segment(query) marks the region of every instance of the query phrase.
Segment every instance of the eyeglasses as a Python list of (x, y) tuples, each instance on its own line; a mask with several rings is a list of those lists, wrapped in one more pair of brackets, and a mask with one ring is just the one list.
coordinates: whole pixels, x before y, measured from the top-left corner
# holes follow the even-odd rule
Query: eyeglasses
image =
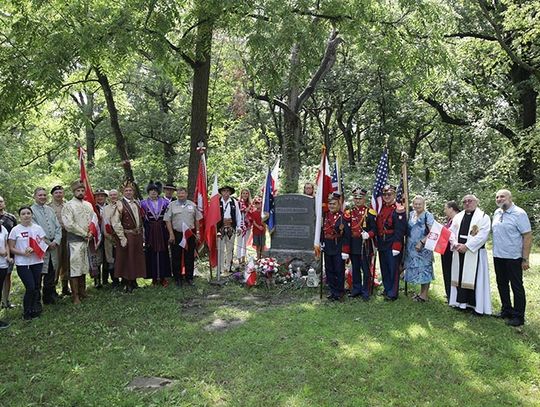
[(467, 203), (474, 202), (474, 200), (472, 199), (465, 199), (461, 202), (463, 203)]
[(391, 196), (394, 194), (390, 192), (386, 192), (388, 193), (384, 193), (381, 195), (386, 196)]

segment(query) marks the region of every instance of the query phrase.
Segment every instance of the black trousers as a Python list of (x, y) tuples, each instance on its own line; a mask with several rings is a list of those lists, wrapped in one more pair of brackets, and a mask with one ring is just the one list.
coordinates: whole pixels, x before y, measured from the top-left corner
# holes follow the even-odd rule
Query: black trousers
[(56, 295), (56, 271), (53, 265), (51, 257), (49, 260), (48, 270), (47, 274), (42, 274), (41, 276), (42, 282), (41, 280), (42, 290), (42, 296), (44, 303), (48, 303), (52, 301)]
[[(513, 315), (518, 318), (523, 320), (524, 318), (526, 305), (526, 298), (523, 283), (522, 259), (507, 259), (494, 257), (494, 264), (498, 289), (502, 305), (502, 312)], [(512, 307), (510, 296), (510, 286), (512, 290), (514, 298), (514, 306)]]
[(443, 255), (441, 255), (441, 259), (443, 278), (446, 295), (447, 301), (448, 302), (450, 297), (451, 283), (451, 272), (452, 264), (453, 252), (447, 249)]
[[(174, 231), (175, 241), (171, 248), (172, 264), (172, 274), (176, 280), (183, 278), (188, 281), (193, 280), (194, 267), (195, 251), (196, 242), (195, 235), (193, 235), (187, 239), (187, 245), (186, 250), (179, 246), (184, 234), (181, 232)], [(181, 275), (182, 267), (182, 261), (184, 266), (185, 272), (184, 276)]]

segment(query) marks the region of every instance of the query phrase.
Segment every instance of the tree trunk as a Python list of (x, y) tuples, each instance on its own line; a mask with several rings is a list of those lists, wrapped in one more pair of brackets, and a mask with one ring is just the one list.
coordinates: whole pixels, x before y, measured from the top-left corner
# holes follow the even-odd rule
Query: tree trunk
[(111, 87), (106, 74), (101, 67), (94, 67), (97, 77), (103, 91), (109, 114), (111, 127), (116, 141), (116, 148), (119, 155), (122, 160), (122, 165), (124, 170), (125, 180), (134, 182), (134, 177), (127, 148), (127, 144), (125, 136), (124, 136), (119, 123), (118, 112)]
[(204, 23), (198, 27), (196, 51), (196, 61), (191, 65), (194, 73), (193, 78), (193, 89), (191, 109), (190, 140), (190, 149), (188, 173), (188, 192), (189, 196), (193, 196), (195, 188), (200, 155), (197, 151), (198, 143), (202, 141), (207, 146), (207, 126), (208, 104), (211, 58), (211, 48), (213, 29), (211, 23)]
[[(537, 100), (538, 94), (534, 88), (531, 79), (531, 73), (515, 63), (511, 69), (510, 75), (517, 92), (519, 104), (517, 122), (517, 127), (522, 130), (527, 130), (536, 126), (537, 116)], [(532, 149), (526, 150), (521, 146), (517, 145), (516, 150), (520, 159), (518, 170), (518, 175), (522, 182), (529, 188), (533, 188), (537, 185), (535, 177), (536, 169), (536, 164), (534, 160)]]
[(284, 109), (284, 138), (282, 162), (283, 162), (283, 179), (282, 190), (287, 193), (295, 193), (298, 189), (298, 183), (301, 166), (300, 161), (300, 139), (301, 127), (299, 117), (293, 112)]

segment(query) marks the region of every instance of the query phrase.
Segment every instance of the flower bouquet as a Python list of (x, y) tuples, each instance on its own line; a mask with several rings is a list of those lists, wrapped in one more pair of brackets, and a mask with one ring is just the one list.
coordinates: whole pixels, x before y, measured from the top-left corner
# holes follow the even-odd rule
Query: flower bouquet
[(278, 272), (279, 264), (275, 258), (267, 257), (269, 258), (262, 258), (257, 261), (256, 268), (257, 271), (260, 275), (265, 277), (267, 285), (273, 284), (274, 280), (273, 279), (274, 275)]

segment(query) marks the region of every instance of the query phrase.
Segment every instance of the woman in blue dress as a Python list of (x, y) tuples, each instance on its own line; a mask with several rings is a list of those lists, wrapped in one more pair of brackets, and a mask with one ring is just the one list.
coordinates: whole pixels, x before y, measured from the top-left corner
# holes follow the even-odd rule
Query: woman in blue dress
[(410, 212), (408, 224), (408, 236), (405, 255), (405, 280), (409, 283), (422, 285), (420, 293), (413, 296), (413, 300), (420, 302), (424, 302), (427, 300), (429, 287), (431, 282), (434, 278), (433, 263), (433, 252), (424, 248), (425, 242), (434, 221), (433, 215), (425, 210), (425, 199), (421, 196), (417, 195), (413, 201), (413, 211)]

